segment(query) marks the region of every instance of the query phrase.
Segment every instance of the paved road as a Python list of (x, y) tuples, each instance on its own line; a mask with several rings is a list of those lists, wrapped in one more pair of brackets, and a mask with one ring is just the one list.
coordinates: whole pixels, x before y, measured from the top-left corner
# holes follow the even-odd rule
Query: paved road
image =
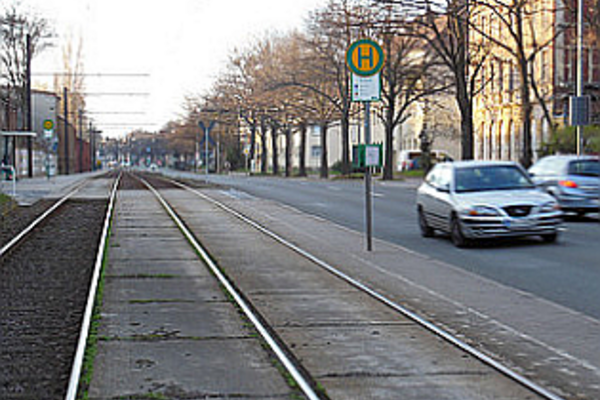
[[(415, 184), (377, 182), (374, 191), (374, 236), (444, 261), (502, 283), (529, 292), (600, 320), (600, 246), (596, 245), (600, 232), (600, 226), (596, 216), (580, 221), (567, 221), (567, 230), (557, 244), (544, 244), (536, 238), (523, 239), (492, 243), (469, 249), (457, 249), (444, 237), (429, 239), (421, 238), (416, 222), (415, 203)], [(364, 230), (364, 187), (362, 181), (318, 181), (306, 179), (280, 179), (268, 177), (210, 176), (210, 180), (245, 192), (257, 197), (272, 199), (359, 231)]]

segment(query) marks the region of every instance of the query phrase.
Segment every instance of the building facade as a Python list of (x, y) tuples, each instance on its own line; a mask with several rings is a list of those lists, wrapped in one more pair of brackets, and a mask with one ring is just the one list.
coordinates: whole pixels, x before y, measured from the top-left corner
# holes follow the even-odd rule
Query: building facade
[[(527, 68), (530, 84), (529, 97), (532, 104), (531, 123), (531, 143), (534, 160), (546, 152), (544, 144), (551, 139), (552, 125), (564, 126), (568, 118), (568, 96), (575, 94), (577, 52), (576, 45), (576, 24), (570, 7), (561, 0), (529, 0), (523, 11), (523, 27), (520, 47), (499, 14), (483, 6), (473, 17), (474, 27), (471, 31), (470, 41), (487, 47), (487, 57), (478, 80), (479, 92), (474, 102), (475, 158), (489, 160), (521, 160), (524, 142), (522, 102), (522, 76), (516, 56), (521, 46), (528, 61)], [(600, 48), (598, 42), (587, 36), (584, 46), (584, 71), (585, 93), (592, 95), (593, 113), (597, 123), (598, 109), (597, 95), (600, 78)], [(511, 10), (506, 8), (501, 16), (508, 18)]]

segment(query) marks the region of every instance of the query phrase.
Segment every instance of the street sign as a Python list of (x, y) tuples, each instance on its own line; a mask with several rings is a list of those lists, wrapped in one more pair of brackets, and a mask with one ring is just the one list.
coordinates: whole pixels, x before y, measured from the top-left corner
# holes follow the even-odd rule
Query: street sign
[(379, 145), (366, 145), (365, 154), (365, 163), (367, 167), (381, 167), (381, 161), (382, 157), (381, 146)]
[(348, 49), (346, 55), (346, 60), (348, 67), (354, 74), (365, 77), (374, 75), (381, 71), (384, 64), (385, 56), (383, 50), (380, 45), (373, 41), (368, 39), (354, 41)]
[(356, 74), (352, 74), (352, 102), (380, 101), (381, 97), (381, 77), (380, 72), (372, 76), (364, 77)]
[(353, 145), (353, 162), (354, 166), (359, 168), (370, 167), (382, 167), (383, 161), (383, 151), (382, 144), (371, 144), (367, 145), (363, 144)]
[(590, 96), (569, 96), (569, 124), (572, 126), (585, 126), (590, 124)]

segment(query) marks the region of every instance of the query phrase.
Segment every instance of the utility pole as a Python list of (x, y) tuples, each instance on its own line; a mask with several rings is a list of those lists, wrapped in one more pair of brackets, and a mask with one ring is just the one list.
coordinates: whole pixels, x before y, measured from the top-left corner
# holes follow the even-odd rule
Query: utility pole
[[(26, 86), (25, 88), (26, 92), (25, 96), (26, 112), (25, 119), (26, 125), (25, 130), (32, 133), (32, 103), (31, 80), (31, 66), (32, 58), (31, 35), (27, 33), (26, 40)], [(28, 162), (28, 176), (29, 178), (33, 177), (33, 141), (32, 137), (28, 137), (27, 140)]]
[(68, 122), (68, 94), (67, 89), (65, 86), (63, 89), (63, 102), (64, 122), (63, 126), (64, 138), (64, 149), (65, 175), (69, 175), (69, 153)]
[[(578, 10), (577, 33), (577, 80), (576, 95), (580, 100), (583, 95), (583, 0), (578, 0)], [(579, 123), (576, 128), (577, 151), (577, 155), (582, 155), (583, 151), (582, 147), (583, 135), (583, 126)]]
[(79, 173), (83, 173), (83, 111), (81, 108), (78, 110), (79, 134)]

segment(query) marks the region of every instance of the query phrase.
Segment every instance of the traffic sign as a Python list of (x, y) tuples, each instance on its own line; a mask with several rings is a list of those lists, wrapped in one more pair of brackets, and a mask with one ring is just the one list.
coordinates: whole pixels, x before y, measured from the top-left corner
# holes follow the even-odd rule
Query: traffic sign
[(346, 60), (348, 67), (354, 74), (365, 77), (375, 75), (383, 68), (385, 57), (382, 47), (374, 41), (367, 39), (362, 39), (351, 44), (346, 53)]

